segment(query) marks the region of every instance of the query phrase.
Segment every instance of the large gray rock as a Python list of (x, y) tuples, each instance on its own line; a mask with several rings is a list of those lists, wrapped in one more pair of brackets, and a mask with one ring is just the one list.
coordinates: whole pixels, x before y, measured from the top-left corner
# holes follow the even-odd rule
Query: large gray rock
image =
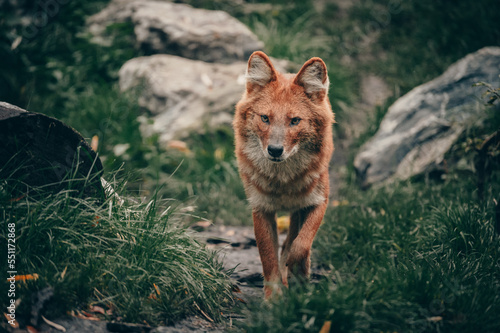
[(191, 131), (201, 129), (206, 122), (210, 127), (231, 122), (231, 112), (243, 91), (245, 63), (241, 62), (230, 64), (215, 64), (192, 60), (170, 55), (155, 55), (151, 56), (135, 58), (126, 62), (119, 71), (120, 90), (124, 91), (134, 88), (139, 90), (139, 104), (151, 113), (154, 122), (144, 121), (141, 128), (146, 136), (156, 133), (160, 134), (160, 140), (164, 142), (174, 138), (181, 138), (187, 136)]
[(196, 9), (188, 5), (157, 1), (125, 0), (113, 0), (105, 9), (89, 18), (87, 22), (90, 32), (96, 36), (95, 41), (106, 42), (103, 38), (106, 28), (113, 23), (130, 22), (134, 25), (135, 38), (139, 47), (149, 54), (164, 53), (210, 62), (216, 62), (227, 63), (240, 60), (246, 60), (251, 53), (263, 47), (263, 43), (243, 24), (225, 12)]
[[(119, 84), (122, 91), (137, 89), (139, 96), (139, 104), (150, 112), (152, 120), (143, 117), (141, 129), (144, 135), (149, 136), (156, 133), (160, 135), (160, 141), (165, 142), (175, 138), (183, 138), (193, 131), (198, 131), (206, 126), (213, 127), (231, 123), (235, 105), (241, 97), (244, 90), (246, 62), (237, 62), (230, 64), (218, 64), (192, 60), (170, 55), (155, 55), (151, 56), (134, 58), (126, 62), (119, 71)], [(284, 71), (294, 66), (283, 60), (274, 60), (277, 68)]]
[(374, 137), (362, 146), (354, 161), (355, 168), (364, 188), (375, 183), (397, 179), (406, 179), (415, 175), (435, 170), (443, 160), (445, 154), (461, 134), (468, 123), (480, 117), (483, 110), (483, 102), (479, 97), (483, 90), (471, 86), (480, 80), (498, 85), (500, 69), (500, 47), (487, 47), (467, 56), (450, 66), (442, 75), (431, 81), (415, 88), (397, 100), (389, 109)]

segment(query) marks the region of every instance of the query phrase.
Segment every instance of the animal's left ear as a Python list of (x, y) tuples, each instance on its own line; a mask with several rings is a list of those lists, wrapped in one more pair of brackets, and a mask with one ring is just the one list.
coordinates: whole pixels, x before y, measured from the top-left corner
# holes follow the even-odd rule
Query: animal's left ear
[(266, 86), (271, 82), (276, 80), (277, 74), (270, 60), (266, 54), (261, 51), (256, 51), (250, 56), (246, 73), (246, 84), (247, 92), (251, 93), (255, 90)]
[(322, 101), (326, 97), (328, 93), (329, 81), (327, 73), (327, 69), (325, 64), (322, 59), (316, 57), (310, 59), (304, 64), (299, 72), (296, 76), (294, 83), (303, 87), (305, 92), (308, 96), (310, 98), (315, 101)]

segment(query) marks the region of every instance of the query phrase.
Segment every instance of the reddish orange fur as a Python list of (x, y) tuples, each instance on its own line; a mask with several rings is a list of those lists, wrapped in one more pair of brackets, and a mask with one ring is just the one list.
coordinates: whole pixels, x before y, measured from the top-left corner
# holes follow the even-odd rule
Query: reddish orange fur
[[(264, 272), (266, 298), (270, 297), (277, 286), (281, 283), (287, 286), (289, 269), (294, 274), (305, 277), (309, 276), (311, 246), (316, 233), (320, 225), (327, 206), (329, 191), (328, 166), (333, 152), (332, 125), (334, 118), (327, 95), (328, 79), (324, 62), (319, 58), (312, 58), (304, 64), (298, 74), (282, 74), (275, 70), (270, 60), (263, 52), (257, 51), (249, 57), (246, 90), (237, 106), (233, 124), (235, 132), (236, 155), (241, 176), (247, 196), (252, 206), (255, 234)], [(278, 244), (275, 218), (278, 211), (289, 211), (291, 215), (290, 230), (282, 248), (281, 261), (278, 254)], [(282, 147), (282, 156), (274, 158), (269, 150), (273, 147)], [(270, 159), (282, 159), (278, 163)], [(296, 125), (296, 119), (300, 119)]]

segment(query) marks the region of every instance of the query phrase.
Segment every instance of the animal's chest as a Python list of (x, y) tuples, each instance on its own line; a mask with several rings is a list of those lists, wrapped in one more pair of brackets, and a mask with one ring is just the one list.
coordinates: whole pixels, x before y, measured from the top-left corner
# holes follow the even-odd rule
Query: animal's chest
[(247, 185), (247, 193), (249, 201), (253, 207), (260, 208), (269, 211), (291, 211), (310, 206), (319, 204), (325, 200), (324, 192), (321, 185), (319, 173), (311, 172), (291, 178), (289, 176), (277, 174), (272, 177), (255, 173), (250, 178), (251, 181)]

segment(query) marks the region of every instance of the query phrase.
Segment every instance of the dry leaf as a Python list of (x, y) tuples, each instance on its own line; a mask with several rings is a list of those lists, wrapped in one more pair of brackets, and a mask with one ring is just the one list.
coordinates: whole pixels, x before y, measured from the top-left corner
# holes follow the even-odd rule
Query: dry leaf
[(21, 200), (25, 197), (25, 195), (21, 195), (20, 197), (10, 199), (9, 201), (12, 202), (17, 202)]
[[(16, 329), (20, 327), (19, 326), (18, 322), (14, 319), (14, 320), (6, 313), (4, 313), (4, 315), (5, 317), (11, 326), (12, 327)], [(13, 322), (13, 324), (10, 324), (11, 323)]]
[(174, 149), (186, 154), (190, 154), (191, 152), (187, 145), (187, 143), (179, 140), (172, 140), (168, 142), (167, 147), (173, 149)]
[(342, 201), (336, 200), (332, 200), (331, 205), (334, 207), (344, 206), (348, 206), (349, 205), (349, 201), (347, 200), (340, 200)]
[(198, 269), (205, 274), (210, 277), (213, 277), (213, 275), (212, 275), (205, 270), (201, 268)]
[(15, 50), (18, 47), (22, 40), (22, 37), (20, 36), (18, 36), (13, 42), (11, 45), (11, 50)]
[(195, 301), (194, 304), (199, 311), (203, 314), (205, 318), (211, 322), (213, 322), (215, 321), (211, 318), (202, 310), (201, 309)]
[(290, 217), (288, 216), (282, 216), (277, 218), (277, 224), (278, 232), (281, 233), (282, 233), (288, 230), (290, 225)]
[(70, 315), (77, 318), (82, 319), (97, 321), (100, 321), (100, 319), (87, 313), (84, 311), (80, 312), (78, 311), (72, 311)]
[(219, 148), (217, 148), (214, 152), (214, 157), (218, 160), (220, 161), (223, 160), (225, 153), (223, 149)]
[(24, 282), (28, 280), (37, 280), (39, 277), (39, 275), (35, 273), (35, 274), (20, 275), (16, 275), (15, 277), (15, 281), (22, 281)]
[(97, 152), (99, 141), (99, 137), (96, 135), (95, 134), (92, 138), (91, 143), (91, 147), (94, 152)]
[(92, 227), (94, 227), (98, 226), (99, 222), (100, 216), (96, 216), (93, 218), (93, 222)]
[(94, 315), (82, 310), (81, 312), (84, 316), (84, 319), (92, 320), (96, 321), (100, 321), (100, 318), (99, 318)]
[(155, 283), (153, 283), (154, 289), (155, 287), (156, 292), (158, 295), (159, 297), (160, 295), (160, 291), (158, 287)]
[(67, 268), (69, 267), (66, 266), (61, 274), (61, 280), (63, 280), (67, 271)]
[(26, 327), (26, 331), (29, 333), (37, 333), (39, 332), (35, 327), (28, 325)]
[(325, 321), (322, 327), (319, 332), (320, 333), (326, 333), (330, 332), (331, 326), (331, 321)]
[(50, 326), (60, 331), (65, 332), (66, 332), (66, 330), (63, 326), (53, 322), (47, 319), (42, 315), (41, 317), (45, 322), (46, 323)]
[(212, 224), (212, 222), (208, 220), (201, 220), (203, 221), (199, 221), (191, 225), (191, 229), (192, 228), (196, 230), (202, 230), (207, 228), (211, 226)]
[(89, 309), (91, 312), (98, 313), (105, 315), (106, 313), (104, 309), (102, 307), (98, 306), (90, 306), (90, 309)]

